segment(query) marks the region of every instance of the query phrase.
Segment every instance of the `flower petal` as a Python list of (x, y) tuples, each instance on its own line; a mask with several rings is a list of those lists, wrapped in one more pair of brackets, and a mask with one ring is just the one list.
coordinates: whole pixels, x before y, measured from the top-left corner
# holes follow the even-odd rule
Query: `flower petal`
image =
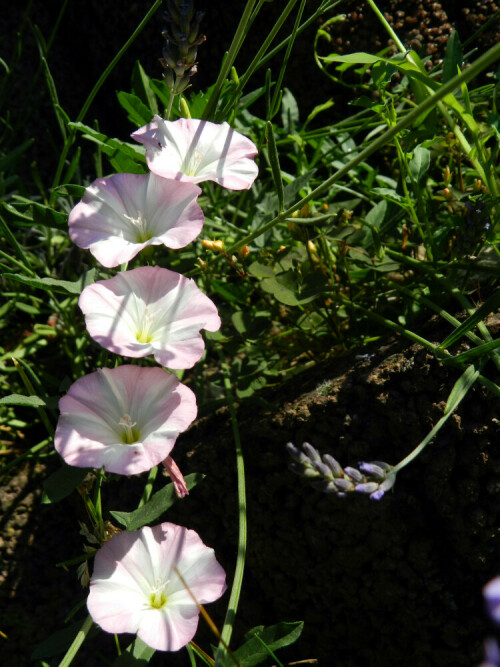
[(227, 188), (237, 190), (250, 188), (258, 174), (258, 168), (253, 159), (257, 153), (257, 148), (253, 142), (233, 129), (226, 123), (218, 124), (196, 119), (179, 119), (175, 121), (166, 121), (156, 114), (152, 122), (132, 133), (132, 138), (145, 145), (147, 162), (151, 171), (165, 178), (196, 183), (208, 180), (212, 180)]
[(191, 183), (179, 183), (151, 174), (142, 175), (121, 173), (105, 178), (97, 179), (87, 188), (83, 198), (71, 211), (69, 217), (69, 231), (72, 241), (81, 248), (88, 249), (103, 266), (110, 268), (131, 260), (144, 248), (150, 245), (163, 245), (176, 249), (186, 246), (198, 236), (204, 224), (203, 212), (196, 201), (201, 189)]
[[(199, 611), (191, 592), (199, 603), (213, 601), (222, 595), (226, 588), (224, 571), (215, 558), (213, 550), (204, 545), (197, 533), (171, 523), (164, 523), (152, 528), (146, 527), (138, 531), (124, 532), (111, 538), (96, 554), (94, 567), (87, 604), (90, 615), (106, 632), (136, 632), (142, 640), (155, 649), (172, 651), (177, 650), (188, 643), (196, 633)], [(177, 572), (181, 573), (185, 583), (181, 582)]]
[(158, 267), (140, 267), (133, 270), (119, 273), (115, 277), (87, 286), (80, 295), (79, 305), (85, 315), (86, 325), (91, 336), (105, 348), (115, 353), (136, 358), (153, 354), (158, 364), (175, 369), (191, 368), (203, 354), (204, 344), (200, 329), (215, 331), (220, 328), (220, 320), (214, 303), (199, 290), (194, 281), (174, 272)]
[(159, 368), (144, 368), (136, 366), (125, 365), (112, 369), (101, 369), (77, 380), (61, 400), (59, 406), (61, 414), (57, 426), (54, 441), (55, 448), (68, 464), (79, 467), (104, 467), (107, 471), (122, 474), (136, 474), (149, 470), (167, 457), (171, 451), (179, 434), (188, 428), (197, 415), (196, 399), (194, 393), (170, 374)]

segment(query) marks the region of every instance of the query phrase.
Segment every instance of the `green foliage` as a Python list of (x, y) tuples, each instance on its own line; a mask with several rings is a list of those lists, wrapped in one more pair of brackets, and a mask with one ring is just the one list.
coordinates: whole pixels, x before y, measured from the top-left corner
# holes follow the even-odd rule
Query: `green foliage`
[[(448, 399), (444, 415), (415, 452), (398, 464), (400, 470), (433, 439), (476, 381), (500, 396), (500, 388), (489, 376), (500, 367), (500, 340), (492, 338), (487, 326), (488, 317), (500, 307), (498, 280), (500, 262), (499, 193), (500, 116), (498, 112), (498, 45), (478, 58), (462, 45), (456, 32), (450, 37), (443, 62), (422, 61), (416, 52), (406, 50), (389, 31), (400, 52), (337, 54), (328, 27), (346, 17), (327, 14), (338, 2), (323, 0), (311, 11), (303, 1), (289, 0), (246, 69), (240, 71), (239, 56), (256, 15), (267, 3), (249, 1), (213, 86), (195, 94), (189, 89), (173, 99), (165, 82), (150, 77), (138, 61), (133, 67), (130, 90), (118, 92), (114, 104), (135, 128), (150, 122), (155, 114), (226, 121), (258, 145), (259, 177), (250, 191), (232, 192), (204, 182), (200, 202), (206, 218), (202, 238), (176, 253), (157, 247), (149, 261), (191, 275), (217, 304), (222, 320), (221, 332), (208, 336), (204, 360), (182, 377), (196, 392), (201, 416), (228, 402), (236, 425), (234, 400), (263, 404), (265, 390), (327, 358), (364, 345), (393, 331), (430, 349), (442, 363), (457, 365), (461, 373)], [(76, 299), (85, 286), (113, 273), (95, 266), (89, 254), (72, 246), (67, 231), (67, 214), (81, 197), (89, 180), (112, 172), (147, 173), (144, 148), (125, 137), (107, 137), (94, 119), (84, 122), (96, 94), (124, 51), (106, 68), (80, 111), (72, 120), (66, 113), (67, 101), (59, 99), (47, 56), (49, 43), (35, 30), (40, 57), (39, 76), (58, 122), (53, 144), (64, 145), (54, 175), (33, 165), (29, 177), (20, 178), (19, 168), (29, 157), (34, 138), (19, 134), (22, 123), (8, 106), (16, 59), (0, 62), (6, 77), (0, 88), (3, 142), (0, 151), (0, 277), (3, 298), (0, 308), (0, 420), (7, 473), (27, 459), (48, 455), (39, 431), (53, 435), (57, 402), (74, 379), (114, 362), (88, 338)], [(89, 535), (100, 543), (108, 536), (102, 510), (101, 487), (112, 478), (71, 467), (65, 464), (45, 480), (42, 503), (60, 502), (78, 488), (87, 511)], [(314, 42), (315, 60), (325, 75), (325, 101), (304, 115), (301, 95), (281, 85), (296, 36), (323, 17)], [(299, 638), (303, 623), (283, 623), (252, 629), (234, 655), (243, 667), (260, 664)], [(139, 509), (129, 512), (111, 511), (112, 519), (133, 531), (160, 518), (176, 500), (172, 483), (152, 493), (154, 477), (147, 480)], [(73, 625), (38, 647), (32, 659), (50, 658), (66, 650), (77, 632)], [(420, 336), (421, 326), (433, 314), (449, 323), (452, 331), (437, 345)], [(120, 666), (147, 664), (154, 652), (137, 640), (112, 663)], [(339, 119), (334, 102), (339, 91), (329, 83), (357, 90), (349, 116)], [(217, 253), (202, 245), (202, 239), (222, 241), (224, 249)], [(82, 158), (95, 164), (95, 175), (82, 176)], [(233, 664), (219, 645), (217, 665)], [(194, 488), (204, 475), (187, 475), (188, 488)], [(223, 627), (224, 642), (230, 639), (231, 618)], [(20, 430), (27, 431), (29, 443), (18, 445)], [(280, 54), (280, 64), (271, 71), (272, 57)], [(456, 349), (466, 339), (469, 350)], [(128, 268), (142, 263), (139, 257)]]
[[(283, 622), (276, 625), (268, 627), (260, 626), (254, 628), (245, 634), (245, 643), (233, 652), (233, 656), (242, 667), (254, 667), (262, 663), (269, 657), (270, 653), (295, 643), (299, 638), (302, 632), (304, 626), (303, 622)], [(235, 661), (228, 655), (223, 663), (223, 667), (230, 667)]]
[[(152, 496), (148, 502), (138, 509), (132, 512), (114, 511), (109, 512), (126, 530), (136, 530), (155, 521), (178, 500), (172, 483), (165, 486), (159, 491)], [(204, 475), (193, 473), (185, 477), (186, 485), (189, 491), (202, 481)]]

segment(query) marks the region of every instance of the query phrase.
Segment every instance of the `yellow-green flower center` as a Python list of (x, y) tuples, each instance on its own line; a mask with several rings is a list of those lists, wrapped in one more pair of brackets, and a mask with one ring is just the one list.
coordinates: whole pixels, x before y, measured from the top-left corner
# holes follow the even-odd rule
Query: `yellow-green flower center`
[(136, 217), (125, 215), (124, 216), (132, 225), (132, 229), (135, 243), (141, 243), (145, 242), (153, 237), (153, 235), (148, 229), (148, 222), (143, 215), (139, 210)]
[(152, 608), (156, 609), (160, 609), (164, 607), (167, 602), (167, 598), (164, 592), (162, 591), (160, 592), (152, 592), (149, 598), (149, 602)]
[(136, 338), (139, 343), (144, 343), (142, 344), (151, 343), (153, 339), (153, 338), (151, 334), (146, 330), (142, 330), (136, 334)]
[(154, 323), (154, 316), (150, 315), (147, 305), (144, 312), (142, 317), (141, 328), (137, 330), (136, 336), (136, 340), (140, 343), (145, 344), (150, 344), (153, 340), (153, 336), (150, 330)]
[(124, 414), (118, 424), (122, 429), (121, 436), (121, 440), (123, 444), (134, 444), (140, 440), (140, 434), (136, 428), (133, 428), (137, 425), (136, 422), (132, 422), (130, 415)]

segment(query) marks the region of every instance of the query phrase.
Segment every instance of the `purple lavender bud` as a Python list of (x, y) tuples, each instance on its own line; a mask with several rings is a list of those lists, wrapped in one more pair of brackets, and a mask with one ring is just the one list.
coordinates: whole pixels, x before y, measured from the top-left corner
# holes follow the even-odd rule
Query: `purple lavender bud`
[(336, 477), (342, 477), (344, 472), (342, 468), (338, 462), (329, 454), (325, 454), (323, 457), (323, 461), (329, 466), (335, 478)]
[(497, 641), (493, 638), (489, 638), (484, 641), (485, 659), (481, 664), (480, 667), (500, 667), (500, 649)]
[(348, 466), (344, 468), (344, 473), (349, 476), (350, 479), (355, 483), (362, 483), (364, 480), (363, 476), (361, 472), (355, 468)]
[(385, 470), (374, 462), (358, 462), (358, 468), (363, 474), (382, 479), (385, 479)]
[(333, 483), (338, 490), (341, 491), (349, 491), (353, 489), (353, 485), (350, 480), (343, 478), (337, 479), (337, 478), (333, 480)]
[(299, 450), (293, 443), (290, 442), (285, 445), (289, 454), (293, 459), (297, 463), (303, 465), (309, 463), (309, 460), (305, 453)]
[(370, 494), (370, 499), (373, 500), (379, 500), (385, 495), (385, 491), (384, 491), (379, 488), (377, 490)]
[(314, 461), (313, 466), (318, 472), (321, 476), (328, 478), (332, 476), (331, 470), (328, 465), (327, 465), (321, 461)]
[(483, 589), (483, 593), (489, 615), (495, 623), (500, 624), (500, 576), (497, 576), (485, 585)]
[(302, 445), (302, 447), (311, 462), (322, 462), (321, 457), (319, 453), (310, 443), (304, 442)]
[(375, 482), (365, 482), (367, 483), (363, 483), (355, 485), (354, 490), (361, 493), (371, 494), (376, 491), (379, 487), (379, 485)]

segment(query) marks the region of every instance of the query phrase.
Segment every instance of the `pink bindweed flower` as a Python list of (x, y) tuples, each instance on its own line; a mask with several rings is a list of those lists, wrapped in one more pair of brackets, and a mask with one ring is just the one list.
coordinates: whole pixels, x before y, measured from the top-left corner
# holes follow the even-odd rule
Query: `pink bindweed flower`
[(174, 524), (166, 522), (151, 528), (145, 527), (138, 531), (124, 532), (111, 538), (96, 554), (94, 567), (87, 604), (92, 619), (105, 631), (111, 633), (137, 633), (140, 639), (154, 649), (165, 651), (176, 651), (183, 647), (193, 638), (198, 625), (199, 611), (196, 602), (203, 604), (217, 600), (226, 591), (225, 572), (216, 559), (213, 550), (205, 545), (196, 532)]
[(203, 212), (196, 201), (202, 190), (191, 183), (181, 183), (159, 177), (152, 173), (144, 175), (120, 173), (106, 178), (97, 179), (87, 188), (83, 198), (69, 213), (69, 233), (72, 240), (77, 246), (89, 250), (103, 266), (110, 268), (131, 260), (144, 248), (151, 245), (163, 245), (175, 249), (186, 246), (198, 236), (204, 224)]
[(129, 475), (144, 472), (159, 464), (168, 457), (179, 434), (188, 428), (197, 415), (196, 398), (192, 390), (179, 382), (175, 376), (158, 367), (150, 368), (128, 365), (112, 369), (104, 368), (78, 379), (59, 402), (60, 414), (54, 440), (55, 447), (67, 464), (78, 467), (104, 468), (110, 472)]
[(213, 332), (220, 328), (221, 323), (214, 303), (200, 291), (195, 282), (175, 272), (159, 267), (140, 267), (133, 270), (119, 273), (111, 279), (100, 281), (86, 287), (80, 295), (79, 305), (84, 314), (89, 334), (101, 345), (112, 352), (134, 358), (152, 355), (159, 364), (174, 369), (190, 368), (203, 356), (204, 342), (199, 330), (203, 328)]
[(163, 177), (196, 183), (211, 180), (229, 189), (239, 190), (250, 188), (258, 174), (258, 168), (253, 159), (257, 153), (257, 148), (253, 142), (230, 127), (227, 123), (217, 124), (202, 120), (181, 118), (175, 121), (166, 121), (156, 114), (152, 122), (132, 133), (132, 138), (146, 146), (146, 160), (151, 171)]

